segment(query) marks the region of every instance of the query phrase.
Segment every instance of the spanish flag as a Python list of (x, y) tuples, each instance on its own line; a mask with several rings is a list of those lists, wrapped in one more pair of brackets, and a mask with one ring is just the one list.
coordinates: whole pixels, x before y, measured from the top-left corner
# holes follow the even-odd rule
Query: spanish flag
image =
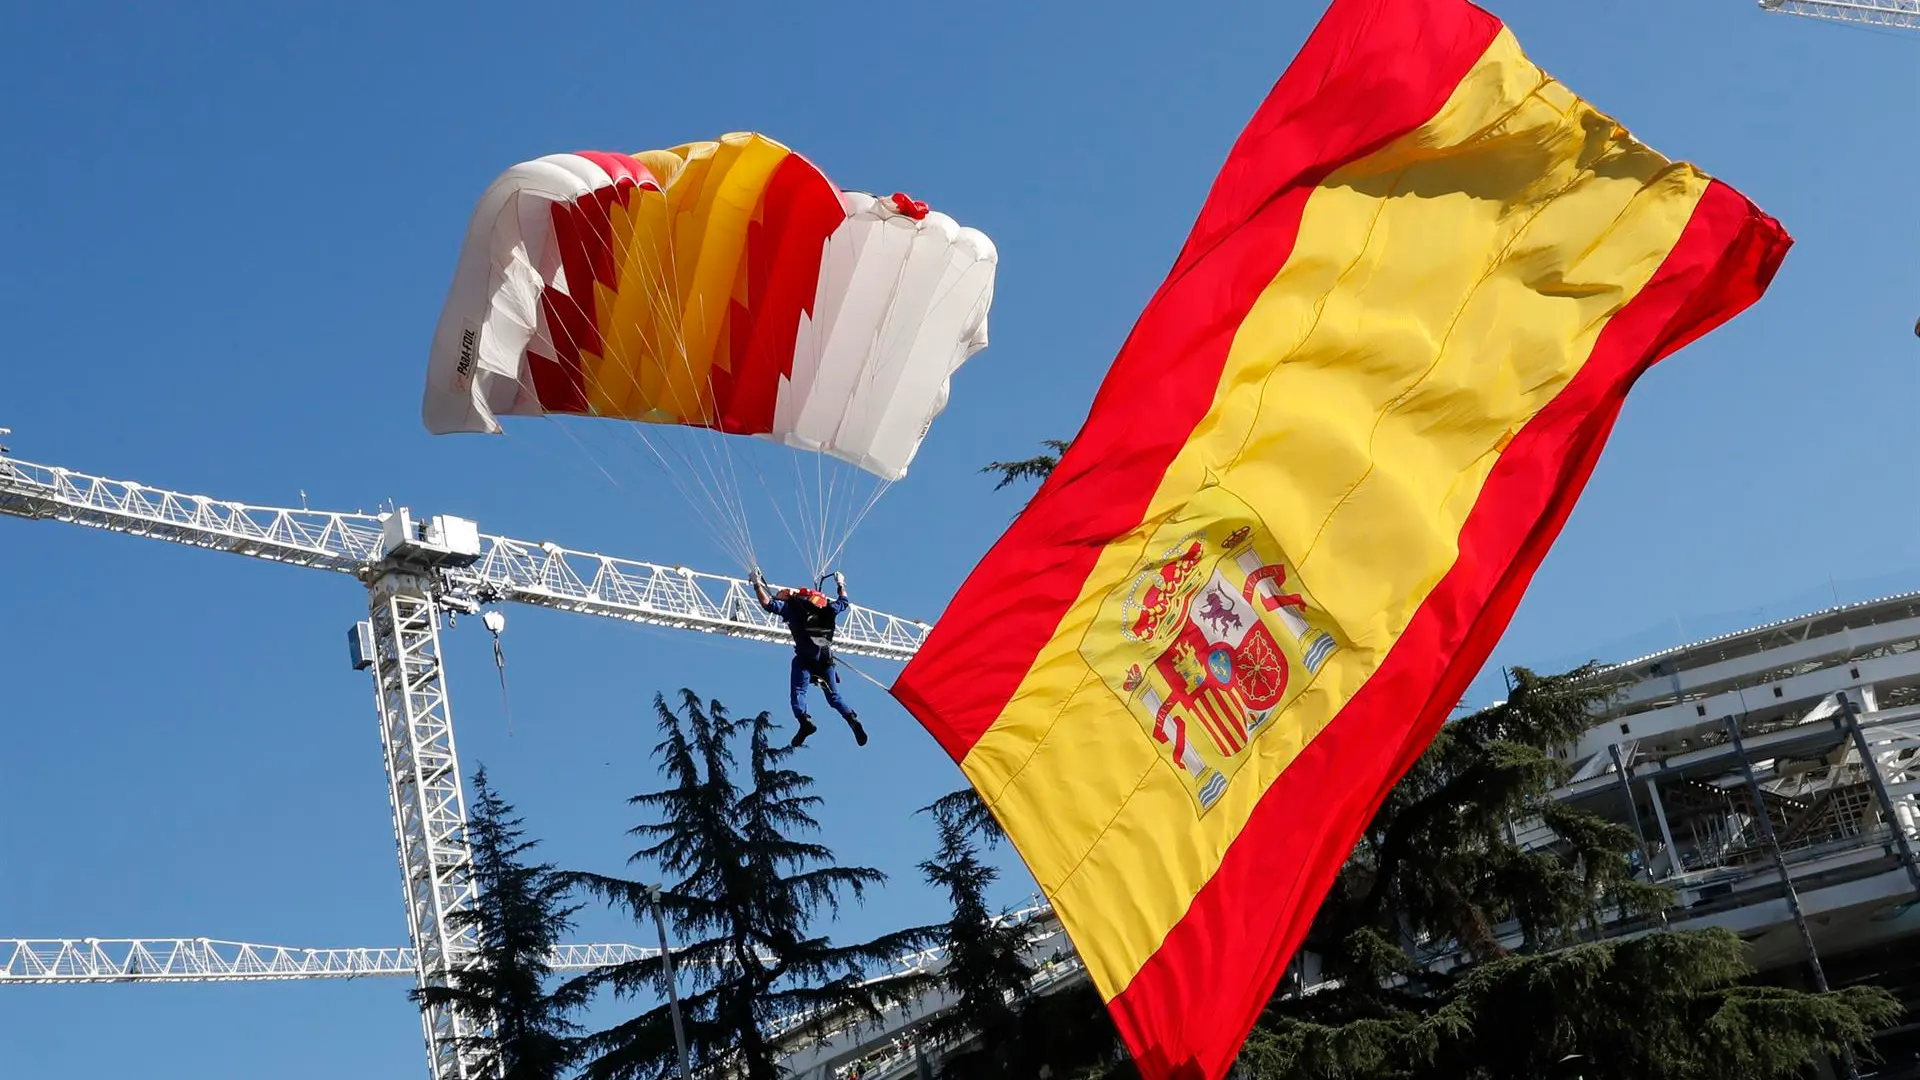
[(1225, 1073), (1360, 832), (1482, 666), (1591, 472), (1630, 387), (1653, 363), (1726, 320), (1762, 295), (1791, 242), (1780, 226), (1731, 188), (1657, 154), (1530, 62), (1504, 25), (1466, 0), (1336, 0), (1233, 148), (1171, 273), (1144, 311), (1059, 467), (969, 578), (894, 689), (991, 805), (1066, 926), (1145, 1077), (1216, 1080)]

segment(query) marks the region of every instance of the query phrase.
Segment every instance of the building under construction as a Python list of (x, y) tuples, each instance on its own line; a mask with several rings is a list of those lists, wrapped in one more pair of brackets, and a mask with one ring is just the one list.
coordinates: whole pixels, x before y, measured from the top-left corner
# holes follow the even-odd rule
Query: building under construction
[[(1920, 869), (1914, 862), (1920, 753), (1920, 593), (1854, 604), (1758, 627), (1618, 664), (1602, 673), (1619, 690), (1608, 715), (1565, 755), (1573, 776), (1556, 797), (1635, 827), (1644, 854), (1643, 875), (1676, 891), (1663, 923), (1671, 929), (1727, 928), (1741, 935), (1761, 979), (1810, 989), (1876, 982), (1893, 991), (1908, 1007), (1908, 1020), (1877, 1039), (1882, 1063), (1862, 1075), (1920, 1078), (1920, 1027), (1911, 1021), (1920, 990)], [(1544, 826), (1536, 824), (1516, 836), (1525, 845), (1552, 842)]]

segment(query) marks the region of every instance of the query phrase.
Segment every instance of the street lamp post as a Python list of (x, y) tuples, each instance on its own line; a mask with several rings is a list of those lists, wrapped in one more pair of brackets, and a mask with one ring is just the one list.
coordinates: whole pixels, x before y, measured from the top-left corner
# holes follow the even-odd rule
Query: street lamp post
[[(1791, 916), (1801, 938), (1816, 993), (1826, 996), (1830, 991), (1812, 934), (1805, 917), (1791, 873), (1772, 827), (1763, 791), (1759, 785), (1740, 731), (1738, 718), (1729, 714), (1722, 720), (1742, 773), (1755, 811), (1754, 819), (1764, 846), (1771, 854)], [(1850, 1046), (1841, 1047), (1842, 1074), (1848, 1080), (1860, 1080), (1857, 1063)]]
[(681, 1080), (692, 1080), (688, 1050), (677, 992), (677, 977), (660, 906), (661, 886), (653, 885), (648, 888), (649, 905), (657, 928), (669, 995), (670, 1011), (679, 1059), (679, 1069)]

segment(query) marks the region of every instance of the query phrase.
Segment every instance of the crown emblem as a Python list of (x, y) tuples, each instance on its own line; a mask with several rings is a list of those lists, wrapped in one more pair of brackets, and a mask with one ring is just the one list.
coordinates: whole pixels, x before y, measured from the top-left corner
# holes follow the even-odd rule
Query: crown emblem
[(1177, 558), (1161, 566), (1153, 583), (1147, 586), (1140, 598), (1139, 611), (1129, 629), (1136, 639), (1151, 639), (1186, 593), (1204, 555), (1204, 545), (1196, 540)]

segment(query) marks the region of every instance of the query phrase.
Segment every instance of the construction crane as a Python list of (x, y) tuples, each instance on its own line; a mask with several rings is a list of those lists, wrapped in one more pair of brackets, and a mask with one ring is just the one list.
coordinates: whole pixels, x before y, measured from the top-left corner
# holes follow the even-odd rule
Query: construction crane
[[(353, 667), (371, 674), (404, 889), (411, 952), (392, 950), (383, 972), (407, 959), (420, 986), (445, 985), (450, 975), (473, 963), (476, 935), (450, 918), (474, 901), (470, 852), (464, 836), (466, 802), (440, 648), (441, 624), (509, 602), (770, 643), (786, 642), (787, 629), (759, 606), (745, 580), (482, 534), (473, 521), (446, 515), (417, 520), (406, 507), (374, 515), (257, 506), (171, 491), (20, 460), (0, 446), (0, 515), (63, 522), (350, 575), (369, 592), (369, 618), (353, 625), (348, 636)], [(929, 625), (854, 606), (844, 615), (835, 639), (838, 650), (853, 656), (906, 660), (919, 648)], [(448, 1007), (421, 1010), (432, 1080), (484, 1080), (466, 1037), (481, 1033)], [(197, 941), (163, 950), (176, 967), (203, 969), (209, 978), (252, 967), (260, 954)], [(128, 946), (117, 959), (101, 954), (71, 970), (127, 971), (161, 962), (160, 955)], [(42, 949), (13, 941), (12, 963), (27, 967)], [(497, 637), (505, 622), (499, 610), (486, 610), (483, 625)]]
[[(419, 966), (415, 950), (404, 948), (305, 949), (198, 938), (184, 939), (0, 939), (0, 983), (218, 982), (418, 976)], [(660, 955), (658, 949), (624, 944), (570, 944), (556, 947), (547, 959), (553, 971), (585, 971)]]
[(1920, 30), (1920, 0), (1757, 0), (1759, 6), (1764, 10), (1832, 21)]
[[(1920, 0), (1757, 0), (1758, 5), (1764, 10), (1832, 21), (1865, 25), (1920, 30)], [(1920, 337), (1920, 319), (1913, 327), (1916, 337)]]

